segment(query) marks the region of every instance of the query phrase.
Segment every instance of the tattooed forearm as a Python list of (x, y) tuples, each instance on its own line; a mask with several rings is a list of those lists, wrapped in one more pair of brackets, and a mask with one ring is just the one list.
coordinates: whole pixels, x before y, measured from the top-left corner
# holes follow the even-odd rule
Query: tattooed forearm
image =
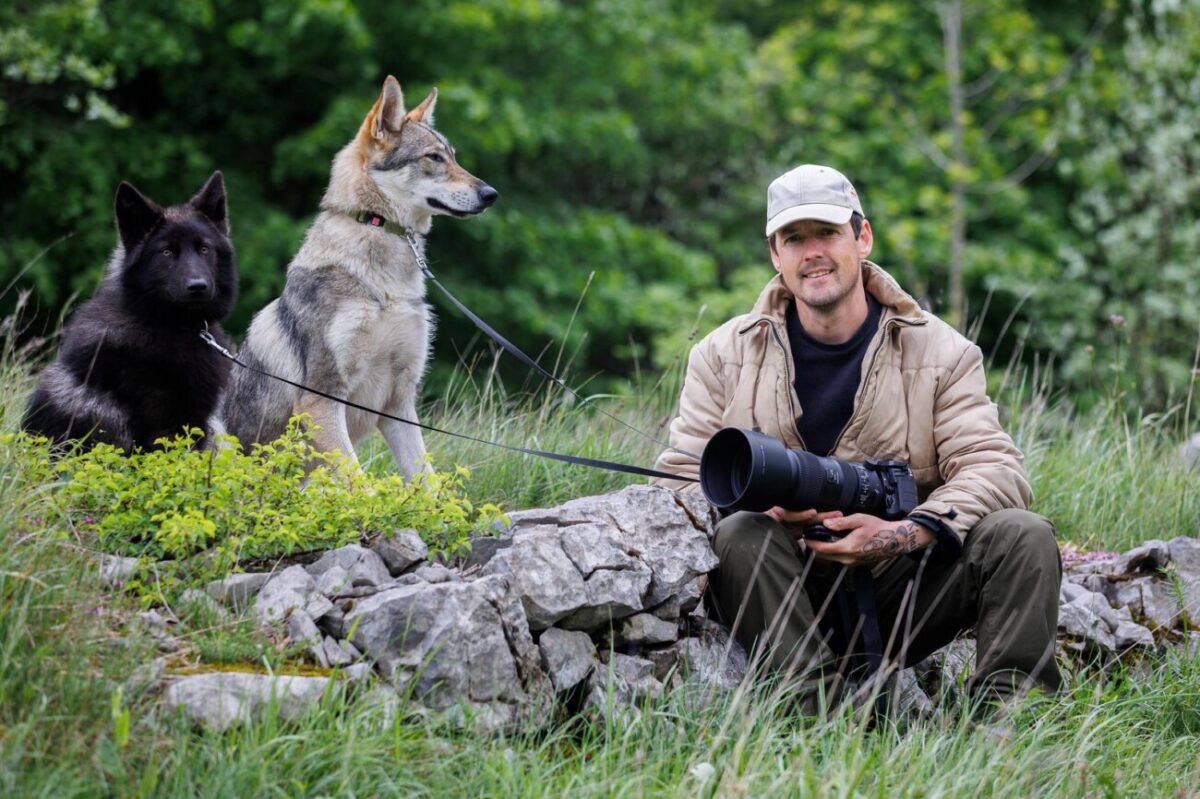
[(918, 529), (916, 523), (900, 523), (896, 528), (886, 528), (876, 531), (860, 550), (864, 553), (877, 553), (881, 556), (895, 556), (909, 553), (918, 548), (918, 541), (917, 537)]

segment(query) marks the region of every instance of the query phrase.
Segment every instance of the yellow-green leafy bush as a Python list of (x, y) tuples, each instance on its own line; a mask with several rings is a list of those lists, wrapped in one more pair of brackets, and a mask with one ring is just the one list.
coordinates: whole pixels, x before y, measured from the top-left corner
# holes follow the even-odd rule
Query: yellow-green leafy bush
[(233, 438), (222, 439), (217, 449), (194, 450), (200, 430), (160, 443), (161, 449), (128, 455), (106, 444), (53, 457), (48, 443), (21, 435), (0, 436), (10, 474), (30, 488), (46, 487), (35, 513), (61, 517), (62, 528), (105, 553), (143, 558), (141, 576), (130, 585), (150, 601), (168, 597), (184, 586), (225, 574), (247, 560), (279, 557), (336, 547), (406, 528), (416, 529), (435, 554), (453, 554), (464, 549), (473, 530), (482, 530), (502, 515), (494, 504), (473, 505), (462, 491), (468, 471), (460, 466), (451, 472), (425, 471), (406, 481), (396, 473), (375, 477), (339, 460), (340, 456), (316, 452), (306, 426), (297, 417), (278, 440), (243, 450)]

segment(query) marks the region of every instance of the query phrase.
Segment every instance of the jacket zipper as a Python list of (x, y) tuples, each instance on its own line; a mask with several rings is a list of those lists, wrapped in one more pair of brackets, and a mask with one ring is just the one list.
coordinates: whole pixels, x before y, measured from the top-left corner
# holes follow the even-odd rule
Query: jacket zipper
[(774, 339), (783, 352), (784, 368), (787, 381), (787, 391), (790, 414), (794, 430), (802, 447), (807, 451), (807, 445), (798, 427), (798, 416), (795, 404), (795, 397), (794, 378), (792, 378), (790, 369), (792, 357), (790, 351), (784, 344), (774, 323), (767, 318), (763, 322), (768, 325)]

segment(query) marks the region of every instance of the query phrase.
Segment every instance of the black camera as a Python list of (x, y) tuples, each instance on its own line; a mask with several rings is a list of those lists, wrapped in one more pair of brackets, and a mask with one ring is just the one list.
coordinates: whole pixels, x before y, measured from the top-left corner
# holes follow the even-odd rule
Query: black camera
[(726, 512), (741, 510), (761, 512), (775, 506), (796, 510), (841, 511), (845, 514), (865, 513), (889, 520), (904, 519), (918, 504), (917, 484), (907, 465), (903, 461), (870, 459), (861, 463), (820, 456), (801, 450), (790, 450), (780, 441), (755, 430), (727, 427), (717, 432), (704, 448), (700, 466), (700, 483), (705, 496), (713, 505)]

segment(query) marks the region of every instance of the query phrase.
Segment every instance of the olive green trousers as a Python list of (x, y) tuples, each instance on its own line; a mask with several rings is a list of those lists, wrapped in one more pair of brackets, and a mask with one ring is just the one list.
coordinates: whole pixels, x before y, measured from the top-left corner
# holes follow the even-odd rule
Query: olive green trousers
[[(958, 559), (939, 558), (935, 547), (873, 566), (873, 585), (885, 665), (906, 667), (923, 659), (973, 627), (977, 645), (977, 663), (968, 685), (973, 696), (988, 702), (1002, 701), (1034, 687), (1054, 693), (1062, 682), (1054, 657), (1062, 566), (1051, 522), (1031, 512), (1013, 509), (990, 513), (969, 532)], [(843, 698), (854, 657), (862, 654), (862, 618), (853, 602), (843, 603), (852, 613), (839, 612), (838, 586), (847, 581), (848, 569), (816, 558), (794, 539), (793, 532), (766, 514), (738, 512), (718, 523), (713, 543), (720, 564), (709, 580), (708, 599), (717, 616), (731, 627), (734, 638), (764, 666), (787, 680), (805, 711), (818, 713), (822, 705)]]

